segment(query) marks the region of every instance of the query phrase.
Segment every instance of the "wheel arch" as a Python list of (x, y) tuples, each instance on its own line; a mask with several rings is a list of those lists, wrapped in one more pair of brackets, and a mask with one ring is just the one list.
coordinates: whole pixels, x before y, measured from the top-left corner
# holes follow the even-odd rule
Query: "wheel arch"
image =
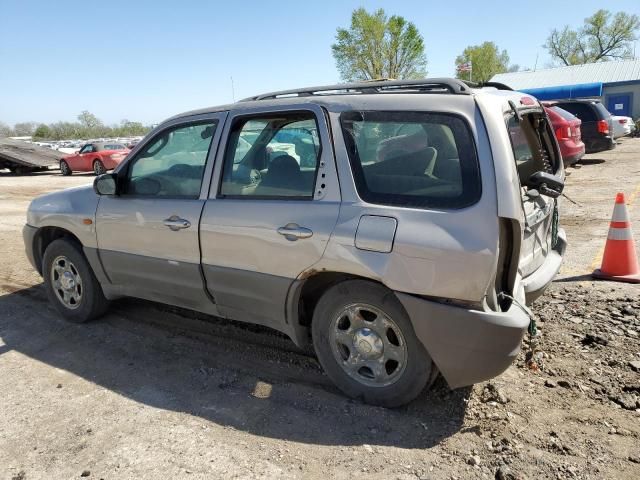
[(78, 237), (68, 230), (64, 228), (55, 226), (45, 226), (39, 228), (34, 237), (33, 242), (34, 259), (39, 272), (42, 276), (42, 262), (46, 248), (54, 241), (61, 238), (66, 238), (78, 244), (82, 249), (82, 244)]
[(295, 344), (301, 347), (311, 344), (310, 329), (314, 311), (319, 300), (327, 290), (337, 284), (351, 280), (362, 280), (381, 285), (387, 288), (384, 284), (373, 279), (349, 273), (337, 271), (321, 271), (319, 272), (310, 272), (306, 275), (296, 280), (291, 288), (287, 301), (287, 320), (292, 331), (291, 337)]

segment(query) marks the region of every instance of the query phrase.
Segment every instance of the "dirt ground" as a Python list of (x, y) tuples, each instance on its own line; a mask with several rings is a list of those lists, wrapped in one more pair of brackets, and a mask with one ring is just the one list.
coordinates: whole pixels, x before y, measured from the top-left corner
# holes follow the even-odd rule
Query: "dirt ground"
[(118, 301), (104, 319), (85, 325), (66, 324), (49, 306), (40, 279), (24, 256), (21, 230), (29, 200), (40, 193), (92, 182), (93, 176), (49, 173), (18, 177), (0, 173), (0, 479), (78, 478), (127, 479), (183, 478), (438, 479), (640, 478), (640, 374), (630, 363), (640, 360), (640, 287), (609, 282), (594, 282), (588, 274), (599, 264), (616, 191), (626, 192), (636, 243), (640, 242), (640, 139), (625, 139), (614, 151), (590, 156), (579, 168), (569, 168), (566, 193), (577, 205), (563, 198), (561, 216), (570, 244), (560, 276), (535, 306), (541, 336), (532, 363), (527, 361), (527, 342), (518, 361), (496, 380), (451, 392), (442, 380), (410, 405), (390, 411), (346, 399), (330, 384), (310, 352), (299, 351), (289, 340), (274, 332), (135, 300)]

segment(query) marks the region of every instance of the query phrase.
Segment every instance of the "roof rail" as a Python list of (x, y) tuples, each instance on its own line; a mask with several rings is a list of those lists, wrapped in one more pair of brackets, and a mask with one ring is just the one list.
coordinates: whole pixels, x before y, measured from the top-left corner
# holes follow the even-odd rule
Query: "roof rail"
[(349, 94), (402, 93), (430, 93), (471, 94), (470, 87), (460, 80), (451, 78), (427, 78), (412, 80), (379, 80), (348, 83), (272, 92), (246, 98), (240, 101), (250, 101), (272, 99), (283, 97), (305, 97), (317, 95), (344, 94)]
[(502, 90), (513, 91), (513, 89), (505, 84), (498, 82), (494, 82), (490, 81), (486, 82), (475, 82), (462, 80), (467, 86), (471, 88), (475, 88), (492, 87), (498, 90)]

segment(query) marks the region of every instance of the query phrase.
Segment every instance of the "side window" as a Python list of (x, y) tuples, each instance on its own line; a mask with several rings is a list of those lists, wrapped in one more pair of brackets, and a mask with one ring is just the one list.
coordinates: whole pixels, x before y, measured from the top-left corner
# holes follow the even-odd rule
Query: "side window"
[(262, 197), (312, 199), (320, 155), (320, 146), (318, 128), (314, 114), (310, 112), (284, 112), (277, 115), (237, 120), (232, 127), (225, 156), (220, 194), (224, 197)]
[(209, 150), (217, 125), (217, 121), (206, 121), (177, 127), (160, 133), (146, 145), (132, 161), (128, 169), (125, 194), (146, 196), (195, 198), (199, 196), (206, 162)]
[(93, 151), (93, 149), (92, 145), (88, 144), (89, 145), (85, 145), (80, 151), (79, 154), (89, 153)]
[(451, 114), (412, 112), (363, 111), (359, 112), (346, 112), (341, 115), (341, 124), (359, 196), (364, 200), (371, 203), (409, 207), (438, 208), (461, 208), (475, 203), (481, 196), (480, 175), (474, 141), (468, 126), (464, 120)]

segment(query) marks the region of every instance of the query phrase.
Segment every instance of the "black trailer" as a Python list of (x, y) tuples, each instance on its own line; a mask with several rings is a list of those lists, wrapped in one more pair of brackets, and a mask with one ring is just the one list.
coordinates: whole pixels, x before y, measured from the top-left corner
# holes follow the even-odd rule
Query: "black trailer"
[(7, 168), (13, 173), (20, 174), (36, 171), (46, 170), (52, 168), (59, 168), (59, 163), (64, 154), (60, 152), (31, 143), (7, 138), (0, 138), (0, 169)]

